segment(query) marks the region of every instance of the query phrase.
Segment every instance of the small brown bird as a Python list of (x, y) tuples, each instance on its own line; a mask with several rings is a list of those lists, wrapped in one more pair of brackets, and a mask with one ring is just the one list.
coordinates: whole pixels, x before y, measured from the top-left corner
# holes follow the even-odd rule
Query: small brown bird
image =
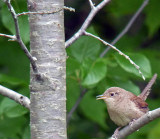
[(149, 91), (151, 87), (155, 81), (157, 77), (157, 74), (155, 74), (142, 93), (138, 96), (137, 96), (130, 92), (118, 87), (112, 87), (106, 90), (103, 95), (101, 95), (97, 96), (97, 100), (101, 99), (105, 99), (104, 100), (107, 105), (108, 112), (111, 119), (114, 123), (121, 127), (125, 126), (132, 121), (139, 118), (143, 115), (148, 112), (148, 105), (145, 101), (150, 91)]
[(107, 105), (108, 112), (111, 119), (114, 123), (121, 127), (125, 126), (126, 125), (134, 119), (137, 119), (146, 113), (149, 109), (148, 110), (148, 105), (142, 98), (135, 95), (130, 92), (118, 87), (111, 87), (105, 91), (103, 95), (101, 95), (97, 96), (97, 100), (101, 99), (105, 99), (104, 100)]

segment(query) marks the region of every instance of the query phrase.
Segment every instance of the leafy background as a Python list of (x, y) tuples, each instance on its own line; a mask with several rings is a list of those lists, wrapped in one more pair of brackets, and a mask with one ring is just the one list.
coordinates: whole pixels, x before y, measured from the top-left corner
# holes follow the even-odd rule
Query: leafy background
[[(102, 58), (99, 57), (106, 47), (98, 41), (88, 36), (83, 36), (70, 46), (67, 50), (68, 59), (67, 60), (67, 111), (69, 112), (76, 102), (83, 90), (87, 91), (75, 112), (74, 112), (68, 125), (68, 135), (70, 139), (103, 139), (112, 135), (117, 126), (110, 120), (107, 111), (106, 106), (103, 101), (96, 101), (95, 96), (101, 94), (109, 87), (114, 86), (121, 87), (138, 95), (145, 86), (149, 79), (156, 73), (160, 76), (160, 15), (159, 0), (150, 0), (147, 6), (137, 19), (127, 34), (120, 39), (115, 45), (118, 48), (123, 52), (130, 56), (135, 63), (139, 65), (147, 81), (143, 81), (135, 68), (123, 57), (113, 50), (111, 50)], [(8, 41), (7, 38), (0, 37), (0, 84), (16, 91), (24, 95), (29, 96), (29, 62), (17, 43)], [(112, 0), (109, 4), (102, 9), (96, 16), (87, 31), (104, 38), (106, 41), (111, 42), (124, 27), (128, 22), (131, 17), (136, 11), (143, 1), (139, 0), (130, 1), (126, 0)], [(18, 104), (0, 95), (0, 139), (29, 139), (29, 111)], [(65, 11), (65, 25), (66, 39), (72, 36), (79, 28), (89, 13), (89, 5), (87, 0), (65, 0), (65, 5), (73, 7), (77, 10), (75, 13)], [(128, 139), (159, 139), (160, 133), (160, 120), (157, 119), (128, 137)], [(0, 33), (13, 34), (15, 33), (13, 21), (5, 4), (0, 0)], [(147, 101), (151, 110), (159, 107), (160, 103), (160, 93), (159, 81), (160, 77), (159, 76), (155, 84), (152, 89), (152, 92)], [(29, 35), (28, 16), (21, 16), (19, 20), (22, 38), (29, 49)], [(18, 0), (14, 1), (11, 1), (17, 13), (20, 12), (27, 11), (26, 0)], [(101, 1), (100, 0), (93, 1), (97, 4)]]

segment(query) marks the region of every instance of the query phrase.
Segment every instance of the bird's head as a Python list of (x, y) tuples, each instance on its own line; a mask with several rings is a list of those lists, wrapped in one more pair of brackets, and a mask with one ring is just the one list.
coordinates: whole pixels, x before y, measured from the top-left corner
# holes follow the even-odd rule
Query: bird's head
[(97, 100), (102, 99), (108, 104), (112, 103), (113, 105), (113, 103), (118, 101), (120, 99), (125, 98), (128, 91), (125, 90), (121, 88), (117, 87), (112, 87), (108, 89), (101, 95), (98, 95), (96, 98)]

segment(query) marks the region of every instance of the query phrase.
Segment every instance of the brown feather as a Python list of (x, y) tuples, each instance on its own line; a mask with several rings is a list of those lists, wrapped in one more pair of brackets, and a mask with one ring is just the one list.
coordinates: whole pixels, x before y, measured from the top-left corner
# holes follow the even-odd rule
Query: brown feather
[(138, 97), (139, 97), (143, 100), (145, 101), (150, 93), (151, 88), (155, 81), (156, 81), (157, 75), (158, 74), (154, 74), (154, 75), (145, 88), (142, 92)]
[(139, 97), (133, 97), (129, 100), (133, 101), (140, 110), (145, 113), (149, 110), (148, 108), (148, 104), (145, 102)]

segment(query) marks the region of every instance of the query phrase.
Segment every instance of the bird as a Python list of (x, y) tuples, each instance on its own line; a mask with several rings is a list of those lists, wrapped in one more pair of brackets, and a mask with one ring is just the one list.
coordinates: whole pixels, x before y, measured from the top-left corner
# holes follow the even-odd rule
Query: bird
[(135, 119), (137, 119), (145, 114), (149, 110), (148, 108), (148, 104), (139, 97), (128, 91), (119, 87), (111, 87), (105, 91), (103, 95), (101, 95), (97, 96), (97, 100), (102, 99), (104, 100), (107, 105), (107, 109), (110, 117), (113, 122), (120, 127), (126, 126), (128, 123)]
[(133, 121), (139, 118), (149, 111), (148, 105), (145, 101), (148, 96), (150, 92), (150, 89), (157, 77), (157, 74), (155, 74), (142, 93), (138, 96), (126, 90), (119, 87), (112, 87), (106, 90), (103, 94), (96, 97), (97, 100), (103, 99), (107, 106), (107, 109), (111, 120), (117, 125), (121, 128), (127, 125)]

